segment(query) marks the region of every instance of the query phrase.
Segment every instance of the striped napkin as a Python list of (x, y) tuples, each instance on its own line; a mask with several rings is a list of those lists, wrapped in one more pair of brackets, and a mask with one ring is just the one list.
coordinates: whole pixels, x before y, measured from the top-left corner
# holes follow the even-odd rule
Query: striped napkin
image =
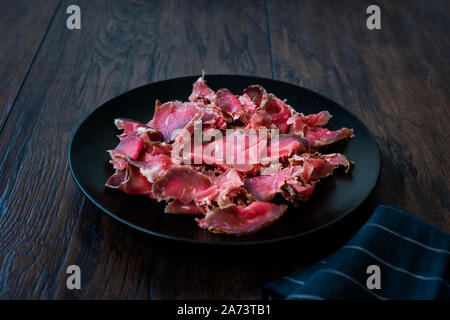
[(379, 206), (372, 216), (349, 242), (337, 251), (323, 260), (308, 268), (266, 285), (262, 289), (263, 299), (312, 299), (316, 300), (337, 299), (450, 299), (450, 235), (425, 222), (408, 212), (391, 206)]

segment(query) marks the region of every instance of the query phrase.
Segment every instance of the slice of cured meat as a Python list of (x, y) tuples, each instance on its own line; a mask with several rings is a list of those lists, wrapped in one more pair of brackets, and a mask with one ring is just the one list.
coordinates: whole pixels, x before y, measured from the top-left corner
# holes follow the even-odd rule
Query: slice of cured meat
[(268, 202), (254, 202), (246, 207), (238, 206), (221, 209), (215, 208), (207, 212), (205, 218), (196, 220), (200, 228), (206, 229), (214, 233), (221, 233), (237, 235), (244, 235), (253, 233), (271, 224), (282, 216), (287, 209), (287, 205), (282, 205), (278, 206)]
[(265, 125), (269, 128), (272, 127), (278, 128), (281, 134), (287, 133), (289, 127), (288, 120), (291, 116), (291, 110), (287, 107), (286, 103), (272, 94), (269, 94), (269, 98), (263, 109)]
[(237, 97), (233, 94), (227, 89), (219, 89), (217, 92), (217, 104), (218, 106), (221, 110), (229, 115), (235, 120), (242, 116), (244, 113), (244, 111)]
[(189, 97), (189, 101), (194, 102), (204, 102), (202, 103), (207, 104), (214, 103), (216, 100), (216, 94), (206, 83), (203, 76), (202, 75), (193, 85), (193, 90), (190, 96)]
[(137, 128), (146, 127), (146, 125), (137, 121), (136, 121), (129, 119), (121, 118), (119, 118), (115, 120), (115, 124), (116, 126), (119, 130), (123, 130), (123, 132), (120, 138), (124, 138), (125, 137), (129, 134), (135, 131)]
[(167, 213), (176, 214), (183, 214), (198, 215), (203, 214), (202, 212), (194, 202), (188, 203), (187, 204), (179, 200), (174, 200), (170, 202), (169, 202), (165, 208), (165, 212)]
[(215, 200), (220, 208), (225, 208), (230, 206), (234, 204), (233, 200), (238, 194), (241, 190), (241, 186), (244, 184), (238, 172), (234, 168), (229, 168), (223, 173), (218, 177), (216, 178), (215, 183), (218, 189), (218, 192), (214, 200)]
[(244, 93), (243, 95), (239, 96), (239, 98), (238, 99), (242, 107), (243, 111), (244, 115), (245, 113), (245, 118), (248, 119), (252, 117), (255, 114), (257, 107), (255, 103), (253, 101), (248, 95)]
[(145, 161), (141, 161), (135, 160), (128, 158), (124, 159), (131, 165), (137, 167), (142, 175), (147, 178), (149, 182), (153, 183), (159, 178), (165, 174), (168, 170), (175, 166), (174, 164), (169, 156), (161, 154), (159, 154), (150, 158)]
[(136, 133), (132, 133), (123, 138), (118, 145), (114, 150), (109, 150), (111, 158), (111, 162), (116, 170), (124, 170), (126, 167), (126, 161), (119, 156), (123, 156), (128, 157), (132, 159), (137, 159), (140, 153), (144, 146), (144, 142)]
[(315, 181), (307, 184), (303, 184), (297, 180), (291, 180), (286, 183), (283, 187), (282, 194), (285, 199), (289, 201), (295, 205), (297, 205), (301, 202), (307, 201), (311, 196), (314, 190), (316, 185)]
[(153, 194), (159, 201), (163, 200), (167, 201), (173, 199), (177, 199), (185, 203), (190, 203), (193, 201), (200, 203), (209, 203), (214, 198), (217, 193), (217, 188), (206, 175), (188, 167), (177, 166), (170, 169), (160, 178), (153, 184)]
[(322, 111), (316, 114), (312, 114), (305, 116), (302, 114), (300, 114), (300, 119), (306, 124), (310, 126), (322, 126), (326, 125), (331, 118), (331, 114), (327, 111)]
[(327, 124), (332, 115), (327, 111), (322, 111), (316, 114), (311, 114), (306, 116), (301, 113), (294, 112), (294, 115), (289, 118), (287, 122), (290, 126), (290, 133), (299, 135), (304, 136), (306, 130), (310, 127), (321, 127)]
[(179, 129), (183, 129), (192, 119), (196, 115), (201, 111), (204, 105), (194, 102), (189, 102), (183, 103), (179, 101), (169, 101), (157, 107), (153, 118), (148, 124), (149, 126), (158, 130), (163, 134), (165, 140), (171, 139), (173, 134), (175, 130)]
[(292, 168), (286, 168), (272, 175), (263, 175), (244, 179), (244, 183), (245, 187), (250, 194), (256, 199), (260, 201), (269, 201), (273, 199), (277, 192), (281, 192), (281, 187), (284, 185), (286, 180), (290, 177), (292, 172)]
[(330, 131), (329, 129), (318, 127), (310, 127), (304, 136), (304, 138), (310, 141), (312, 146), (316, 148), (331, 144), (344, 139), (349, 139), (354, 137), (353, 129), (344, 128), (334, 131)]
[(223, 128), (225, 124), (222, 114), (215, 107), (206, 106), (200, 102), (188, 102), (182, 103), (178, 101), (171, 101), (161, 105), (156, 109), (154, 117), (148, 124), (149, 126), (158, 130), (161, 132), (165, 140), (175, 139), (175, 133), (179, 130), (185, 129), (188, 125), (193, 127), (193, 121), (201, 119), (203, 124), (209, 127), (214, 127)]
[(281, 157), (288, 157), (293, 154), (297, 154), (311, 151), (310, 150), (310, 142), (306, 139), (296, 135), (284, 134), (279, 135), (278, 139), (271, 140), (268, 146), (267, 152), (267, 156), (270, 157), (274, 156)]
[(151, 196), (152, 192), (152, 185), (145, 177), (141, 175), (138, 168), (131, 166), (127, 166), (127, 168), (123, 170), (119, 170), (108, 179), (105, 186), (114, 189), (118, 189), (128, 194), (147, 195)]
[(248, 87), (243, 91), (243, 95), (247, 95), (253, 102), (256, 106), (257, 108), (261, 108), (265, 106), (266, 103), (269, 98), (267, 93), (265, 89), (262, 86), (258, 85), (252, 85)]

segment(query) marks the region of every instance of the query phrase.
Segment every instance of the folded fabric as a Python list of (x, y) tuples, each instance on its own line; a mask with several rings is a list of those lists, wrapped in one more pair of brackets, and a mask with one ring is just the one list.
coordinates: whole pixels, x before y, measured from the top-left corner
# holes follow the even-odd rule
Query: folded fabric
[(337, 251), (323, 260), (308, 268), (268, 284), (262, 288), (262, 294), (265, 299), (377, 299), (450, 299), (450, 235), (425, 222), (408, 212), (391, 206), (379, 206), (372, 216), (349, 242)]

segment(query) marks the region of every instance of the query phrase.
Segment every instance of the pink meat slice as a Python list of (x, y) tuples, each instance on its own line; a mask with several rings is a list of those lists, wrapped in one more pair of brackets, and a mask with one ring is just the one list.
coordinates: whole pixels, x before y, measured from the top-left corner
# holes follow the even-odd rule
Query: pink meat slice
[(353, 131), (352, 129), (344, 128), (334, 131), (330, 131), (329, 129), (318, 127), (310, 127), (304, 136), (304, 138), (310, 141), (313, 147), (317, 148), (323, 146), (331, 144), (344, 139), (349, 139), (354, 137)]
[(291, 176), (292, 168), (286, 168), (274, 174), (270, 175), (263, 175), (244, 179), (244, 185), (247, 191), (256, 199), (260, 201), (269, 201), (273, 199), (277, 192), (281, 192), (281, 189), (287, 179)]
[(303, 168), (302, 173), (302, 177), (304, 182), (309, 183), (312, 181), (321, 179), (333, 174), (333, 170), (337, 167), (332, 165), (324, 159), (316, 159), (312, 158), (304, 161), (302, 168)]
[(262, 129), (260, 128), (266, 129), (266, 128), (263, 123), (264, 123), (264, 119), (262, 114), (257, 112), (256, 112), (247, 120), (247, 124), (245, 128), (245, 130), (252, 129)]
[(195, 102), (190, 102), (182, 103), (179, 101), (169, 101), (157, 107), (153, 118), (148, 124), (149, 126), (158, 130), (163, 134), (165, 140), (171, 139), (174, 131), (178, 129), (183, 129), (191, 120), (196, 115), (203, 109), (203, 104)]
[(293, 134), (304, 136), (306, 130), (310, 127), (320, 127), (326, 125), (331, 117), (330, 113), (327, 111), (322, 111), (316, 114), (311, 114), (306, 116), (301, 113), (296, 113), (289, 118), (287, 122), (290, 126), (289, 132)]
[(322, 111), (316, 114), (312, 114), (305, 116), (302, 114), (300, 114), (300, 119), (306, 124), (310, 126), (322, 126), (326, 125), (331, 118), (331, 114), (327, 111)]
[(252, 85), (243, 90), (243, 95), (247, 95), (252, 101), (255, 104), (256, 108), (263, 108), (268, 99), (268, 95), (266, 91), (262, 86), (258, 85)]
[(348, 173), (351, 167), (351, 162), (342, 154), (338, 153), (335, 153), (331, 154), (326, 154), (321, 157), (324, 159), (332, 165), (337, 167), (338, 166), (342, 166), (346, 168), (345, 172)]
[(203, 214), (202, 212), (194, 202), (189, 203), (187, 204), (179, 200), (174, 200), (170, 202), (169, 202), (167, 206), (165, 207), (165, 211), (166, 213), (177, 214), (185, 214), (196, 215)]
[(203, 124), (209, 127), (224, 128), (225, 123), (223, 119), (223, 115), (215, 107), (206, 106), (201, 102), (188, 102), (182, 103), (178, 101), (171, 101), (161, 105), (155, 110), (155, 114), (152, 120), (148, 124), (149, 126), (158, 130), (161, 132), (165, 140), (172, 139), (175, 132), (177, 130), (185, 129), (188, 125), (193, 127), (193, 123), (197, 118), (202, 120)]
[(239, 103), (241, 104), (243, 111), (245, 114), (247, 119), (251, 118), (255, 113), (257, 108), (256, 104), (253, 101), (250, 97), (250, 96), (245, 93), (243, 95), (239, 96)]
[(265, 114), (264, 115), (265, 122), (269, 128), (274, 125), (279, 129), (281, 134), (286, 133), (289, 128), (288, 120), (291, 116), (291, 110), (287, 107), (286, 103), (272, 94), (269, 94), (269, 100), (265, 105), (263, 109)]
[(348, 171), (350, 167), (350, 163), (344, 155), (336, 153), (332, 154), (326, 155), (320, 155), (306, 154), (292, 157), (290, 161), (293, 169), (293, 176), (300, 176), (305, 183), (308, 183), (314, 180), (318, 180), (326, 177), (332, 174), (334, 170), (340, 166), (346, 167), (346, 171)]
[(292, 173), (286, 183), (282, 188), (282, 194), (284, 198), (293, 203), (296, 204), (301, 201), (307, 201), (312, 194), (319, 180), (333, 174), (334, 169), (335, 169), (342, 165), (348, 171), (350, 167), (350, 163), (344, 155), (335, 153), (337, 154), (323, 155), (316, 155), (306, 154), (299, 156), (295, 156), (291, 159)]
[(309, 152), (310, 148), (310, 144), (308, 140), (296, 135), (284, 134), (280, 134), (277, 140), (271, 140), (268, 146), (267, 153), (269, 157), (273, 156), (277, 154), (279, 158), (291, 156), (292, 154), (296, 154), (300, 153)]
[(173, 199), (177, 199), (185, 203), (190, 203), (193, 201), (200, 203), (208, 203), (214, 198), (217, 193), (217, 188), (206, 175), (188, 167), (178, 166), (170, 169), (153, 184), (153, 194), (159, 201), (163, 200), (167, 201)]
[[(266, 144), (265, 142), (260, 139), (258, 135), (248, 134), (247, 136), (244, 132), (236, 130), (231, 134), (227, 135), (222, 139), (205, 144), (202, 148), (202, 159), (206, 164), (219, 166), (232, 167), (241, 172), (252, 172), (258, 169), (258, 162), (259, 156)], [(195, 155), (199, 157), (201, 155)]]
[(316, 185), (315, 181), (307, 184), (303, 184), (297, 180), (291, 180), (286, 182), (286, 185), (283, 187), (282, 194), (285, 199), (296, 205), (300, 202), (307, 201), (311, 196), (314, 190)]
[(128, 135), (120, 141), (117, 147), (113, 150), (108, 151), (111, 157), (111, 162), (116, 170), (124, 170), (126, 167), (126, 161), (118, 156), (121, 155), (133, 159), (137, 159), (140, 153), (144, 146), (144, 141), (134, 132)]
[(240, 176), (236, 170), (232, 168), (230, 168), (223, 173), (216, 179), (215, 184), (222, 190), (227, 189), (231, 187), (233, 188), (242, 186), (243, 184), (242, 180), (241, 180)]
[(138, 128), (142, 127), (145, 128), (146, 126), (145, 124), (129, 119), (121, 118), (119, 118), (115, 120), (115, 124), (118, 129), (123, 130), (124, 130), (121, 136), (122, 137), (124, 137), (133, 132)]
[(278, 206), (268, 202), (257, 202), (253, 202), (253, 203), (246, 207), (244, 206), (235, 206), (224, 209), (215, 208), (208, 211), (204, 219), (196, 219), (196, 220), (200, 228), (209, 230), (210, 232), (217, 233), (221, 233), (237, 235), (245, 235), (253, 233), (271, 224), (281, 217), (287, 209), (287, 205), (282, 205)]
[(149, 142), (151, 143), (146, 143), (139, 156), (138, 160), (143, 161), (148, 161), (156, 155), (164, 155), (169, 156), (171, 155), (172, 145), (165, 142)]
[(206, 83), (203, 77), (200, 77), (193, 85), (193, 90), (190, 96), (189, 97), (189, 101), (192, 102), (202, 102), (206, 104), (208, 104), (215, 103), (216, 99), (216, 94)]
[(218, 189), (218, 192), (215, 198), (215, 200), (218, 204), (220, 208), (224, 208), (232, 205), (234, 196), (236, 195), (236, 191), (244, 184), (238, 172), (234, 168), (230, 168), (216, 178), (215, 183)]
[(162, 134), (158, 131), (152, 128), (148, 127), (148, 126), (137, 121), (121, 118), (115, 120), (116, 127), (120, 130), (124, 130), (122, 134), (119, 137), (121, 140), (133, 132), (145, 141), (157, 141), (163, 138)]
[(128, 158), (126, 159), (128, 163), (138, 168), (139, 168), (141, 174), (146, 177), (149, 182), (153, 183), (159, 178), (165, 174), (168, 170), (175, 166), (174, 164), (169, 156), (161, 154), (159, 154), (150, 158), (146, 161), (141, 161), (135, 160)]
[(128, 194), (147, 195), (152, 197), (152, 184), (144, 176), (140, 174), (139, 169), (133, 166), (127, 166), (127, 168), (123, 170), (119, 170), (110, 177), (106, 182), (105, 186), (113, 189), (118, 189)]
[(217, 92), (217, 104), (220, 109), (224, 112), (230, 115), (233, 119), (234, 120), (238, 118), (244, 114), (242, 106), (239, 101), (237, 97), (227, 89), (219, 89)]
[(303, 156), (296, 156), (297, 160), (291, 162), (297, 164), (286, 168), (272, 175), (258, 176), (244, 179), (244, 184), (247, 191), (256, 199), (262, 201), (269, 201), (273, 199), (276, 194), (280, 192), (284, 195), (286, 199), (295, 203), (298, 202), (294, 200), (306, 201), (311, 195), (315, 187), (317, 181), (332, 174), (334, 169), (340, 166), (344, 166), (348, 169), (350, 164), (346, 158), (340, 154), (333, 154), (319, 158), (313, 155)]
[(204, 111), (202, 118), (203, 128), (205, 129), (212, 128), (225, 130), (227, 126), (224, 115), (222, 113), (219, 108), (218, 108), (213, 105), (209, 105), (204, 107), (203, 111)]
[(147, 144), (152, 144), (150, 143), (155, 142), (163, 140), (163, 136), (161, 132), (155, 129), (145, 126), (147, 127), (141, 127), (137, 128), (134, 132), (135, 133)]

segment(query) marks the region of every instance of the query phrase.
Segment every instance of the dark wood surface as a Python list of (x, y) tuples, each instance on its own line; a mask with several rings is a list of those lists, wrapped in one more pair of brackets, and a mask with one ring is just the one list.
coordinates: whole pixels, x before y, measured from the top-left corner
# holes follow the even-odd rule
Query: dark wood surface
[[(0, 30), (10, 30), (0, 43), (0, 122), (1, 126), (0, 205), (0, 298), (100, 298), (164, 299), (169, 298), (258, 298), (261, 285), (313, 263), (345, 243), (379, 204), (392, 204), (406, 209), (446, 231), (450, 232), (448, 127), (449, 115), (449, 1), (378, 1), (382, 11), (382, 30), (371, 31), (366, 28), (366, 8), (371, 3), (363, 1), (118, 1), (61, 1), (45, 1), (33, 10), (26, 1), (2, 2), (8, 9), (7, 17), (0, 18)], [(304, 239), (266, 247), (232, 249), (187, 245), (156, 239), (127, 228), (96, 209), (78, 190), (68, 171), (67, 154), (70, 139), (80, 121), (100, 104), (127, 90), (150, 82), (183, 75), (198, 74), (202, 68), (208, 73), (248, 74), (275, 78), (304, 86), (331, 98), (356, 114), (373, 131), (382, 152), (383, 170), (378, 187), (360, 209), (325, 232)], [(69, 31), (65, 26), (66, 7), (78, 3), (82, 14), (82, 30)], [(66, 290), (66, 267), (72, 264), (80, 265), (82, 272), (82, 290)]]
[(0, 44), (0, 128), (2, 128), (14, 103), (20, 89), (35, 57), (44, 38), (48, 27), (55, 12), (59, 0), (47, 0), (25, 1), (5, 0), (0, 2), (0, 33), (2, 37)]

